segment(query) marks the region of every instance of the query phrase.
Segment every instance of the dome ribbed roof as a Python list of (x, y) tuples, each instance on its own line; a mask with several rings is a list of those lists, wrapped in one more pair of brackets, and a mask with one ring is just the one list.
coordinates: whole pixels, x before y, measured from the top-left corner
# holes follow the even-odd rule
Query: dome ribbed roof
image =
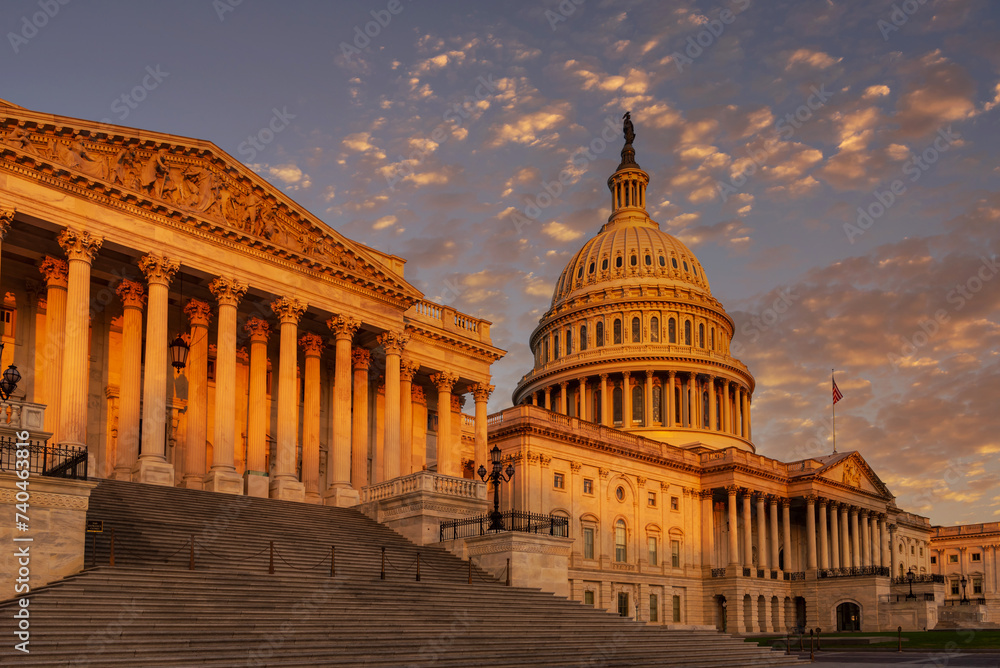
[(691, 251), (675, 237), (660, 230), (658, 224), (646, 217), (641, 221), (632, 216), (631, 220), (618, 219), (606, 225), (573, 256), (557, 281), (552, 301), (552, 307), (573, 296), (620, 285), (660, 285), (697, 290), (711, 296), (711, 290), (700, 263)]

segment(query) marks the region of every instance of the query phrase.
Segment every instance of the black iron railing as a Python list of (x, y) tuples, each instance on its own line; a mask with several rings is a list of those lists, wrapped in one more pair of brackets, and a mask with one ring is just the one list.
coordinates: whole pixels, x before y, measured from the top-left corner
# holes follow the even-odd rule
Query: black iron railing
[(956, 599), (946, 599), (943, 604), (947, 606), (970, 605), (985, 605), (986, 601), (985, 597), (976, 598)]
[(878, 566), (865, 566), (863, 567), (855, 567), (819, 570), (818, 575), (819, 578), (853, 577), (866, 576), (890, 576), (890, 568)]
[[(542, 534), (556, 536), (569, 537), (569, 518), (518, 511), (501, 512), (503, 531)], [(439, 541), (483, 535), (489, 533), (490, 513), (473, 517), (441, 523)]]
[(14, 472), (16, 470), (17, 450), (28, 451), (28, 470), (31, 474), (47, 476), (86, 480), (88, 475), (87, 464), (88, 460), (86, 447), (51, 445), (46, 441), (30, 440), (27, 446), (18, 447), (19, 441), (13, 436), (0, 436), (0, 471)]
[[(945, 579), (943, 575), (935, 574), (922, 574), (918, 575), (914, 575), (912, 582), (915, 584), (918, 583), (927, 583), (931, 582), (936, 583), (944, 583)], [(906, 575), (901, 577), (893, 577), (891, 581), (892, 584), (905, 585), (909, 583), (910, 581)]]

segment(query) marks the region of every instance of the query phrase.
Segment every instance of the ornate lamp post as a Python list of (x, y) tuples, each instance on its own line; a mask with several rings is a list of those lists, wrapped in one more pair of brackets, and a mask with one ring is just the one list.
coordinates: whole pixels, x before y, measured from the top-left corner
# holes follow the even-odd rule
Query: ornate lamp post
[(484, 465), (480, 465), (477, 473), (484, 482), (488, 480), (494, 487), (494, 510), (489, 514), (490, 519), (488, 531), (504, 531), (503, 519), (499, 509), (499, 487), (501, 483), (510, 481), (514, 474), (514, 468), (512, 464), (508, 464), (506, 471), (503, 470), (501, 459), (501, 452), (498, 446), (494, 446), (490, 452), (492, 469), (487, 475), (487, 470)]
[[(0, 397), (4, 401), (8, 401), (11, 395), (16, 389), (17, 383), (21, 380), (21, 376), (15, 365), (11, 364), (3, 373), (0, 379)], [(2, 354), (4, 344), (0, 342), (0, 354)]]
[(913, 593), (912, 586), (915, 576), (915, 575), (911, 566), (907, 572), (907, 579), (909, 586), (909, 593), (906, 597), (907, 600), (912, 598), (913, 599), (918, 598)]
[(961, 578), (960, 583), (962, 586), (963, 593), (961, 601), (961, 604), (967, 604), (970, 602), (967, 596), (966, 591), (966, 587), (968, 581), (964, 573)]

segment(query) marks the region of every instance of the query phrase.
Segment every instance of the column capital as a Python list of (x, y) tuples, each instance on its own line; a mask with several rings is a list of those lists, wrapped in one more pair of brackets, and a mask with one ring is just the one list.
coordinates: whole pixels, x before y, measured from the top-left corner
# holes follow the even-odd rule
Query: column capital
[(577, 474), (581, 471), (582, 463), (578, 461), (571, 461), (570, 463), (571, 471)]
[(779, 498), (780, 503), (783, 509), (784, 508), (790, 508), (791, 504), (791, 499), (789, 498)]
[(125, 308), (136, 308), (141, 310), (144, 306), (146, 301), (145, 289), (141, 283), (127, 279), (122, 279), (119, 283), (115, 290), (121, 299)]
[(815, 505), (817, 501), (817, 495), (813, 494), (805, 494), (804, 497), (807, 503), (811, 505)]
[(607, 478), (610, 472), (610, 469), (601, 467), (598, 470), (599, 476), (600, 478), (605, 479)]
[(357, 347), (359, 348), (353, 348), (351, 352), (352, 366), (354, 370), (367, 370), (369, 366), (371, 355), (371, 353), (369, 349)]
[(384, 348), (386, 355), (401, 355), (409, 339), (409, 333), (403, 332), (385, 331), (377, 336), (378, 343)]
[(435, 385), (440, 392), (450, 392), (452, 388), (458, 379), (458, 375), (448, 372), (441, 372), (431, 375), (430, 378), (431, 382)]
[(252, 343), (266, 343), (270, 333), (270, 325), (264, 320), (255, 316), (249, 316), (244, 326), (244, 330), (249, 336)]
[(247, 364), (249, 363), (249, 353), (245, 347), (241, 347), (236, 350), (236, 358), (240, 363)]
[(280, 324), (297, 324), (307, 308), (307, 304), (295, 298), (289, 297), (280, 297), (270, 304), (272, 311), (278, 316)]
[(653, 370), (646, 369), (645, 374), (647, 379), (651, 379), (654, 374)]
[(568, 380), (564, 380), (559, 383), (559, 384), (564, 391), (568, 386), (569, 382)]
[(423, 405), (426, 405), (426, 397), (424, 393), (423, 387), (417, 384), (413, 384), (411, 387), (411, 397), (413, 402)]
[(400, 380), (404, 382), (412, 382), (412, 381), (420, 367), (419, 363), (406, 358), (400, 360)]
[(103, 237), (92, 235), (88, 232), (66, 228), (59, 234), (57, 241), (64, 250), (69, 260), (83, 260), (90, 264), (103, 244)]
[(702, 499), (712, 499), (714, 495), (714, 490), (709, 489), (707, 490), (701, 490), (700, 495)]
[(829, 509), (832, 510), (836, 510), (842, 505), (838, 502), (833, 500), (826, 500), (826, 504)]
[(224, 305), (236, 307), (248, 289), (247, 285), (239, 282), (234, 279), (229, 279), (221, 276), (213, 279), (209, 285), (210, 290), (220, 305)]
[(478, 383), (471, 386), (470, 388), (476, 402), (487, 401), (492, 393), (495, 389), (495, 385)]
[(10, 209), (0, 209), (0, 240), (4, 239), (10, 228), (14, 216), (16, 212), (16, 208)]
[(319, 357), (322, 352), (324, 343), (323, 338), (311, 332), (307, 332), (300, 337), (298, 342), (306, 357)]
[(740, 486), (734, 485), (729, 485), (726, 487), (727, 493), (731, 496), (736, 496), (741, 490)]
[(59, 287), (66, 288), (68, 285), (68, 263), (64, 260), (46, 255), (39, 267), (39, 271), (45, 278), (47, 287)]
[(631, 373), (629, 370), (625, 370), (621, 372), (625, 382), (627, 384), (628, 380), (630, 379)]
[(451, 408), (452, 412), (456, 412), (460, 413), (464, 405), (464, 396), (452, 394), (451, 397)]
[(346, 339), (351, 340), (360, 326), (360, 321), (349, 316), (337, 315), (327, 320), (326, 324), (334, 334), (336, 340)]
[(668, 370), (667, 372), (668, 376), (671, 380), (675, 378), (677, 372), (674, 370)]
[(849, 506), (848, 508), (848, 512), (853, 515), (860, 515), (861, 511), (863, 510), (856, 506)]
[(184, 308), (184, 312), (188, 317), (191, 326), (195, 326), (208, 327), (211, 321), (211, 306), (206, 302), (195, 299), (190, 299)]
[(179, 267), (178, 263), (164, 256), (157, 254), (147, 254), (138, 260), (138, 266), (145, 276), (148, 284), (157, 284), (168, 286), (172, 280)]
[(610, 374), (606, 373), (602, 373), (598, 375), (602, 382), (606, 382)]

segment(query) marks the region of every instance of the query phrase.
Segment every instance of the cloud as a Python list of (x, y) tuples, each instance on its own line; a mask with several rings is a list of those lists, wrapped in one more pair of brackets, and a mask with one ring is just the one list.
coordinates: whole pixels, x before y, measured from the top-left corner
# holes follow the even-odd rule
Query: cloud
[(975, 83), (964, 67), (944, 58), (938, 50), (925, 55), (910, 72), (911, 77), (898, 101), (894, 120), (898, 125), (900, 135), (906, 137), (919, 137), (933, 133), (950, 123), (965, 119), (975, 114)]
[(806, 48), (800, 48), (791, 54), (788, 58), (785, 70), (789, 71), (796, 68), (796, 66), (805, 65), (813, 69), (826, 69), (842, 61), (844, 58), (834, 58), (823, 52), (813, 50)]
[(556, 221), (552, 221), (542, 226), (542, 232), (546, 235), (555, 240), (561, 242), (568, 242), (576, 240), (583, 236), (583, 232), (572, 229), (562, 223)]

